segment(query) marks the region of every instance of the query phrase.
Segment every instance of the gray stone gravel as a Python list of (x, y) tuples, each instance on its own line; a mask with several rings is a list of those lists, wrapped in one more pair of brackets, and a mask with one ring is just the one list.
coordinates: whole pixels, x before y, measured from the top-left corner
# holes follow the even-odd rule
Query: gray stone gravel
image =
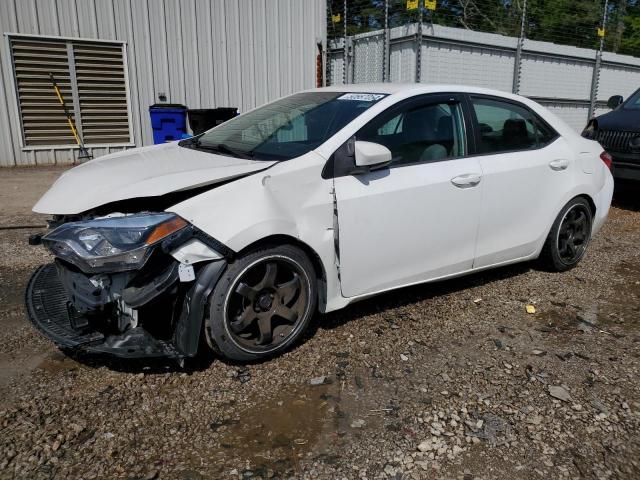
[[(48, 258), (42, 250), (24, 245), (25, 231), (0, 231), (0, 321), (4, 333), (0, 340), (0, 478), (38, 479), (51, 478), (223, 479), (260, 478), (452, 478), (457, 479), (640, 478), (640, 203), (631, 196), (620, 197), (605, 228), (594, 241), (584, 262), (570, 273), (553, 274), (537, 270), (534, 265), (520, 265), (439, 284), (425, 285), (393, 292), (315, 319), (313, 330), (299, 347), (269, 362), (241, 367), (206, 356), (182, 369), (170, 362), (126, 362), (86, 356), (66, 357), (38, 335), (25, 321), (22, 309), (22, 291), (30, 271)], [(535, 305), (536, 314), (526, 314), (525, 305)]]

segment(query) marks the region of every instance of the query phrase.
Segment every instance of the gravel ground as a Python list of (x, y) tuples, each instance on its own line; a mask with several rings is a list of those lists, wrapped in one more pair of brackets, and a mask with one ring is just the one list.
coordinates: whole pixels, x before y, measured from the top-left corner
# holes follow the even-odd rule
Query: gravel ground
[[(23, 289), (33, 267), (48, 260), (44, 250), (24, 244), (30, 229), (0, 230), (0, 322), (5, 333), (0, 340), (0, 478), (137, 478), (141, 479), (266, 478), (512, 478), (640, 478), (640, 253), (640, 205), (634, 185), (616, 193), (616, 204), (605, 227), (578, 268), (563, 274), (549, 274), (529, 263), (433, 285), (424, 285), (386, 294), (317, 319), (305, 342), (286, 355), (266, 363), (242, 366), (205, 356), (181, 369), (171, 362), (126, 362), (86, 356), (66, 357), (28, 325), (22, 306)], [(0, 192), (12, 202), (0, 210), (0, 226), (43, 222), (26, 208), (54, 176), (51, 171), (27, 170), (20, 172), (20, 187), (7, 192), (17, 175), (0, 172)], [(526, 313), (527, 304), (535, 306), (535, 313)]]

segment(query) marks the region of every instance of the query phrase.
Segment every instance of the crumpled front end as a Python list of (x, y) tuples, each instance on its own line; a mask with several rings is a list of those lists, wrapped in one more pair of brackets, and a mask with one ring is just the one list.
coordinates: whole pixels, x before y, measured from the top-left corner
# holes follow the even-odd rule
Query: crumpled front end
[(173, 214), (144, 214), (95, 219), (62, 224), (40, 240), (56, 257), (53, 263), (39, 267), (30, 278), (26, 293), (26, 305), (30, 320), (38, 330), (60, 347), (129, 358), (150, 357), (167, 357), (181, 359), (194, 356), (198, 349), (207, 298), (233, 253), (215, 240)]

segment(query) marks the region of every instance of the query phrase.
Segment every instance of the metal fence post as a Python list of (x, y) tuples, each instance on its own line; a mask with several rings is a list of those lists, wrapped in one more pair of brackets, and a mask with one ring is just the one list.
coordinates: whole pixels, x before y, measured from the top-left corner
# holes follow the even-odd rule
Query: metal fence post
[(602, 25), (602, 30), (600, 36), (600, 44), (596, 56), (593, 73), (590, 97), (590, 103), (587, 122), (594, 117), (596, 108), (602, 59), (606, 29), (606, 25), (608, 17), (608, 6), (609, 0), (605, 0)]
[(383, 82), (391, 82), (390, 67), (390, 31), (388, 17), (389, 4), (389, 0), (385, 0), (384, 33), (384, 48), (383, 71)]
[(349, 52), (348, 54), (347, 35), (347, 0), (344, 0), (343, 5), (343, 24), (344, 28), (343, 35), (343, 84), (348, 84), (348, 58)]
[(524, 0), (522, 12), (520, 34), (517, 45), (516, 54), (514, 62), (514, 66), (513, 81), (512, 91), (514, 94), (518, 94), (520, 90), (520, 84), (522, 68), (522, 55), (523, 45), (525, 37), (525, 27), (527, 7), (527, 0)]
[(419, 12), (419, 17), (417, 29), (416, 40), (416, 51), (415, 60), (416, 64), (415, 69), (415, 82), (418, 83), (421, 81), (421, 65), (423, 28), (423, 0), (419, 0), (418, 6)]

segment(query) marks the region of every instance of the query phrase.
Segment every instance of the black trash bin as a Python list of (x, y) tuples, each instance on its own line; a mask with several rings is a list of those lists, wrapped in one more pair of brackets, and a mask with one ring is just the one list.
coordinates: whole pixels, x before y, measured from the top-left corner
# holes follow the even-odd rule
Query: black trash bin
[(213, 109), (189, 109), (187, 114), (190, 127), (194, 135), (198, 135), (238, 115), (238, 108), (215, 108)]

